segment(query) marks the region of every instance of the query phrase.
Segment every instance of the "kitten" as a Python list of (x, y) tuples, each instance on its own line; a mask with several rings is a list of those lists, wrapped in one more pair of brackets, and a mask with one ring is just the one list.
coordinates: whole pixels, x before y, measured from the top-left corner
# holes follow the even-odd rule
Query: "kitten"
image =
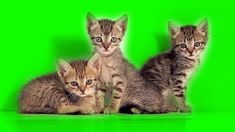
[(152, 58), (145, 64), (141, 70), (141, 74), (144, 78), (152, 83), (157, 87), (161, 88), (162, 94), (168, 94), (169, 89), (160, 86), (170, 85), (172, 94), (176, 97), (176, 109), (182, 112), (189, 112), (190, 108), (185, 102), (185, 94), (186, 86), (191, 74), (194, 72), (199, 62), (199, 57), (203, 51), (206, 45), (208, 37), (208, 23), (206, 19), (197, 26), (185, 26), (179, 27), (169, 22), (169, 28), (172, 46), (172, 48), (169, 52), (161, 54), (157, 56)]
[[(161, 113), (166, 112), (162, 106), (162, 102), (160, 94), (156, 92), (155, 88), (148, 85), (148, 84), (140, 75), (134, 68), (123, 56), (121, 52), (119, 47), (121, 43), (126, 30), (127, 24), (127, 15), (124, 15), (119, 19), (115, 21), (104, 19), (99, 20), (95, 18), (92, 14), (88, 13), (87, 18), (87, 26), (88, 32), (96, 53), (97, 53), (101, 56), (102, 64), (102, 69), (100, 78), (102, 85), (97, 92), (99, 96), (104, 97), (106, 92), (112, 87), (113, 87), (110, 101), (106, 107), (102, 106), (104, 108), (104, 113), (114, 113), (118, 112), (120, 108), (123, 108), (129, 105), (134, 106), (143, 110), (150, 113)], [(103, 101), (104, 103), (104, 98), (100, 98), (99, 102), (101, 105)]]
[(99, 84), (98, 78), (100, 74), (101, 64), (100, 57), (96, 54), (88, 61), (76, 61), (69, 63), (60, 59), (58, 67), (58, 73), (43, 76), (33, 80), (26, 85), (22, 91), (19, 102), (20, 102), (20, 112), (23, 113), (56, 113), (63, 114), (70, 113), (91, 114), (101, 111), (96, 109), (96, 89)]

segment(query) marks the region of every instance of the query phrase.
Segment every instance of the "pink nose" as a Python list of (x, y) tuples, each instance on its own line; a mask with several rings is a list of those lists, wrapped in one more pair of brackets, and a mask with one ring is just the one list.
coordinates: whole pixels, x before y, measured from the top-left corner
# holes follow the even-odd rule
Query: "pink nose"
[(105, 51), (107, 51), (109, 47), (108, 46), (104, 46)]
[(187, 51), (191, 54), (189, 55), (193, 55), (193, 51)]
[(81, 93), (84, 94), (85, 93), (85, 89), (80, 89)]
[(106, 51), (107, 51), (110, 45), (108, 43), (104, 43), (103, 46)]

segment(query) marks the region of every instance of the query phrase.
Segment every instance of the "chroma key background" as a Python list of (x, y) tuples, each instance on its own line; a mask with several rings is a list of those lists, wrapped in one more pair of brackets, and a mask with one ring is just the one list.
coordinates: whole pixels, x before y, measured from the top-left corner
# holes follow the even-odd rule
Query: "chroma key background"
[[(203, 131), (213, 130), (217, 131), (235, 128), (233, 123), (235, 106), (234, 100), (235, 94), (234, 77), (235, 73), (234, 52), (235, 47), (234, 36), (234, 8), (235, 4), (232, 1), (222, 0), (215, 1), (211, 0), (184, 0), (180, 1), (166, 0), (162, 1), (110, 0), (103, 0), (45, 1), (0, 1), (0, 58), (1, 62), (0, 67), (1, 71), (0, 100), (0, 123), (1, 130), (8, 131), (69, 131), (73, 130), (80, 131), (144, 131), (148, 130), (155, 131)], [(122, 50), (126, 58), (138, 69), (144, 64), (147, 59), (170, 48), (170, 44), (167, 25), (168, 21), (172, 21), (179, 25), (198, 24), (203, 18), (207, 17), (209, 22), (209, 40), (200, 65), (188, 85), (187, 95), (187, 99), (194, 112), (187, 114), (174, 113), (158, 115), (128, 115), (124, 114), (106, 115), (26, 115), (18, 114), (17, 110), (18, 106), (17, 101), (21, 88), (30, 80), (38, 76), (56, 71), (55, 66), (57, 58), (63, 58), (68, 60), (79, 59), (86, 59), (90, 57), (92, 53), (89, 39), (86, 30), (86, 16), (87, 12), (91, 12), (98, 18), (103, 18), (118, 19), (122, 14), (127, 14), (129, 19), (127, 30), (122, 46)]]

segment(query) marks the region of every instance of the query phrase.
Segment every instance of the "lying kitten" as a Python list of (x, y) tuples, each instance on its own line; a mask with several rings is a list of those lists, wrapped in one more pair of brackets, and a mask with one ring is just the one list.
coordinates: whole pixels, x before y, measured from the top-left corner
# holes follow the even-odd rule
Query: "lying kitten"
[[(206, 45), (208, 37), (208, 24), (207, 20), (203, 20), (198, 26), (186, 26), (178, 27), (171, 23), (169, 23), (169, 27), (171, 38), (172, 48), (169, 52), (161, 54), (155, 57), (150, 59), (143, 67), (141, 71), (141, 75), (147, 80), (152, 83), (157, 87), (161, 88), (163, 94), (170, 94), (166, 91), (170, 90), (160, 86), (168, 84), (171, 88), (171, 92), (172, 92), (176, 99), (176, 107), (179, 111), (184, 112), (189, 112), (190, 108), (185, 102), (185, 92), (186, 86), (190, 76), (195, 70), (198, 64), (200, 59), (199, 57), (203, 51)], [(174, 109), (170, 111), (175, 111)]]
[[(105, 96), (105, 92), (111, 87), (113, 87), (111, 96), (111, 100), (105, 108), (104, 113), (114, 113), (118, 112), (120, 108), (127, 108), (127, 106), (133, 106), (141, 109), (147, 113), (159, 113), (166, 112), (163, 106), (162, 107), (162, 102), (161, 97), (154, 87), (150, 86), (140, 75), (134, 68), (123, 56), (121, 51), (119, 47), (125, 33), (127, 24), (127, 15), (124, 15), (119, 19), (115, 21), (104, 19), (99, 20), (95, 18), (92, 14), (88, 13), (87, 18), (87, 23), (88, 33), (96, 52), (101, 56), (102, 64), (102, 69), (100, 79), (102, 83), (102, 87), (97, 91), (99, 96)], [(99, 103), (104, 102), (104, 98), (100, 98)], [(101, 107), (104, 108), (104, 106)]]
[(24, 88), (21, 94), (19, 102), (20, 102), (20, 113), (57, 113), (61, 114), (72, 113), (91, 114), (99, 112), (101, 110), (96, 109), (96, 89), (99, 82), (98, 79), (100, 73), (101, 63), (99, 55), (95, 55), (88, 61), (77, 61), (69, 63), (62, 60), (60, 60), (58, 68), (58, 74), (52, 74), (40, 77), (29, 82)]

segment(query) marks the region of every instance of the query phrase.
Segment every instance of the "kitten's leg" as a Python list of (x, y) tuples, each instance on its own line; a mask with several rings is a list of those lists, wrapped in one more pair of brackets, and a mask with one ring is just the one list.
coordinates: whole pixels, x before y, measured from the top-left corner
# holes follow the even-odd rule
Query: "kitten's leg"
[(21, 110), (21, 113), (26, 114), (55, 114), (56, 112), (57, 111), (53, 108), (47, 107), (29, 107), (28, 110)]
[(110, 101), (109, 107), (105, 108), (105, 109), (104, 113), (108, 114), (109, 113), (117, 113), (119, 110), (121, 100), (122, 94), (123, 96), (123, 92), (125, 89), (126, 85), (125, 78), (119, 74), (113, 74), (112, 76), (114, 89), (112, 90), (111, 103)]
[(184, 82), (186, 79), (186, 74), (182, 71), (180, 72), (176, 72), (171, 79), (172, 89), (173, 92), (176, 97), (176, 104), (175, 104), (179, 111), (182, 112), (190, 112), (191, 110), (191, 109), (187, 104), (186, 106), (185, 99), (185, 86)]
[(99, 88), (97, 89), (96, 98), (96, 109), (97, 113), (100, 113), (104, 111), (104, 107), (105, 99), (106, 88), (105, 88), (101, 87), (103, 88)]
[(68, 103), (62, 103), (58, 109), (58, 113), (60, 114), (73, 113), (78, 112), (78, 111), (80, 108), (78, 106), (72, 105)]
[(169, 88), (169, 89), (163, 91), (162, 93), (164, 100), (164, 102), (169, 112), (177, 112), (178, 111), (178, 107), (176, 106), (177, 102), (177, 98), (173, 92), (172, 89)]
[(58, 109), (58, 113), (61, 114), (66, 114), (80, 112), (83, 114), (92, 114), (95, 112), (91, 110), (90, 111), (86, 110), (84, 110), (82, 106), (80, 106), (68, 103), (62, 103)]
[(60, 114), (67, 114), (74, 113), (78, 112), (79, 114), (79, 112), (83, 114), (92, 114), (96, 112), (92, 109), (89, 109), (81, 105), (77, 105), (70, 102), (69, 101), (67, 98), (64, 97), (59, 100), (60, 102), (61, 103), (57, 105), (57, 112)]

